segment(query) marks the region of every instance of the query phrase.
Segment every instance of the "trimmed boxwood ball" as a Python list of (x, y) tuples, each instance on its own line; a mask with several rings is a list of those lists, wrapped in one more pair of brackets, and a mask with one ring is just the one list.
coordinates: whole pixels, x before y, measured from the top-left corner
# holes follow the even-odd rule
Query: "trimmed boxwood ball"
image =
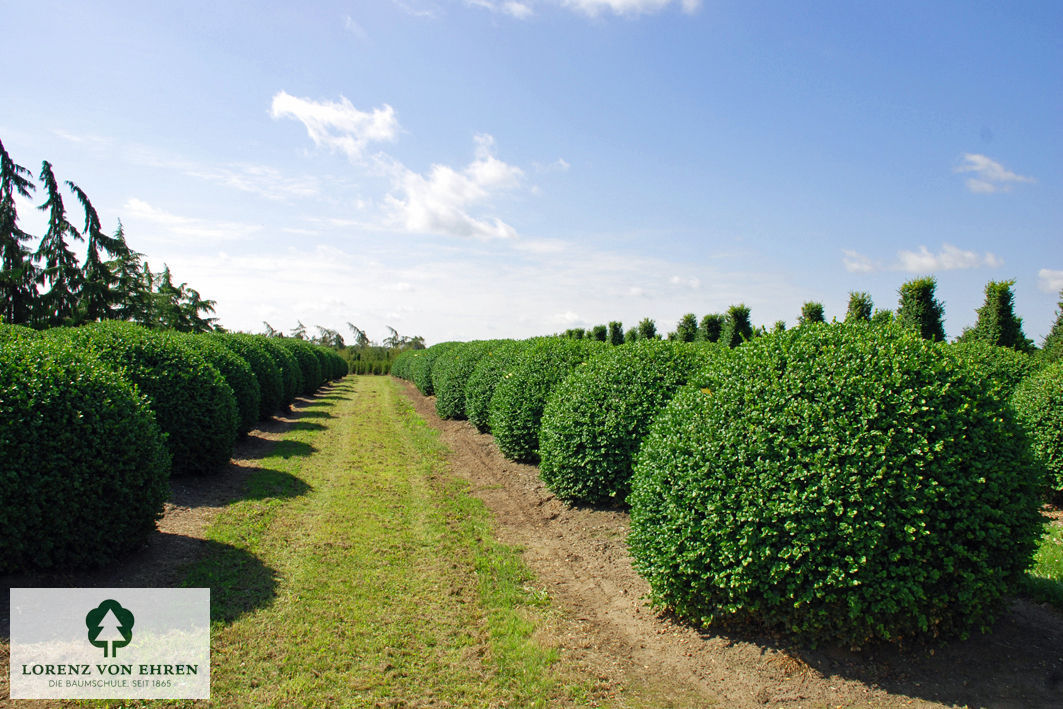
[(0, 574), (26, 570), (99, 566), (118, 558), (145, 543), (162, 511), (168, 491), (170, 460), (162, 434), (146, 400), (128, 380), (80, 346), (60, 340), (27, 338), (0, 344)]
[(1047, 486), (1056, 499), (1063, 498), (1063, 359), (1046, 366), (1017, 387), (1012, 397), (1011, 402), (1018, 418), (1026, 433), (1035, 458), (1047, 473)]
[(746, 621), (780, 629), (810, 640), (859, 644), (876, 639), (888, 641), (915, 634), (953, 634), (988, 625), (1014, 581), (1024, 573), (1041, 530), (1038, 493), (1039, 475), (1008, 406), (987, 391), (972, 369), (939, 345), (893, 326), (878, 328), (836, 324), (810, 326), (748, 342), (728, 357), (711, 361), (657, 417), (638, 455), (632, 482), (630, 548), (637, 571), (648, 579), (654, 603), (694, 622)]
[(525, 346), (525, 341), (503, 340), (489, 346), (470, 375), (465, 390), (465, 412), (468, 419), (482, 434), (490, 431), (490, 405), (497, 383), (505, 373), (510, 363)]
[(423, 354), (424, 350), (406, 350), (399, 353), (392, 363), (390, 371), (391, 375), (408, 381), (412, 381), (412, 373), (413, 359)]
[(951, 344), (951, 351), (969, 364), (983, 377), (983, 381), (1000, 397), (1008, 399), (1020, 383), (1038, 368), (1033, 356), (1008, 347), (1001, 347), (978, 341)]
[(283, 390), (280, 410), (287, 410), (296, 397), (300, 395), (303, 385), (301, 372), (297, 361), (294, 356), (283, 347), (277, 343), (278, 338), (273, 338), (261, 335), (252, 336), (267, 352), (280, 372)]
[(432, 346), (424, 350), (424, 354), (412, 361), (411, 372), (413, 382), (424, 396), (431, 396), (435, 394), (433, 386), (432, 372), (436, 361), (441, 355), (453, 347), (463, 343), (454, 342), (444, 342)]
[(634, 456), (654, 416), (669, 400), (695, 369), (705, 364), (710, 353), (726, 351), (712, 344), (698, 345), (652, 340), (644, 340), (606, 350), (579, 366), (552, 391), (543, 413), (539, 442), (540, 477), (559, 498), (569, 501), (594, 504), (626, 499)]
[(310, 396), (318, 389), (323, 382), (320, 363), (310, 344), (302, 340), (294, 338), (274, 338), (274, 342), (289, 352), (295, 359), (300, 370), (302, 386), (299, 393), (304, 396)]
[(258, 419), (261, 399), (261, 391), (257, 378), (247, 361), (219, 341), (202, 335), (186, 334), (181, 340), (190, 345), (203, 357), (220, 372), (233, 391), (236, 399), (238, 415), (237, 435), (246, 435), (254, 426)]
[(557, 338), (543, 338), (523, 349), (500, 379), (493, 396), (490, 408), (490, 427), (500, 451), (509, 459), (519, 462), (537, 462), (539, 435), (543, 411), (550, 393), (569, 373), (596, 353), (611, 346), (592, 340), (576, 340)]
[(433, 387), (436, 397), (436, 412), (442, 419), (466, 419), (465, 405), (466, 397), (466, 385), (477, 364), (493, 343), (482, 341), (473, 341), (450, 349), (438, 358), (433, 368)]
[(121, 371), (147, 397), (160, 427), (167, 436), (166, 442), (171, 454), (173, 475), (213, 473), (226, 465), (231, 457), (237, 433), (237, 406), (234, 393), (220, 373), (175, 333), (154, 331), (127, 323), (109, 322), (74, 328), (59, 328), (46, 331), (48, 338), (71, 340), (76, 346), (91, 350), (105, 363)]
[(283, 398), (283, 384), (280, 371), (273, 359), (255, 337), (244, 334), (217, 333), (202, 336), (221, 343), (246, 361), (251, 368), (259, 386), (260, 398), (258, 417), (260, 421), (269, 420), (273, 414), (281, 410)]

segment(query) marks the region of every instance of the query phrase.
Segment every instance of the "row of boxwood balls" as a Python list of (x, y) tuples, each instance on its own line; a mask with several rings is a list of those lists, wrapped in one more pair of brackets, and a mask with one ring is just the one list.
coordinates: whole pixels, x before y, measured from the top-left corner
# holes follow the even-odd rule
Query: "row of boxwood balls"
[(299, 340), (237, 334), (188, 334), (150, 330), (133, 324), (112, 322), (40, 331), (0, 324), (0, 530), (0, 571), (100, 566), (143, 544), (161, 514), (171, 475), (204, 475), (220, 470), (231, 458), (235, 441), (260, 421), (287, 409), (296, 396), (313, 394), (323, 384), (347, 374), (347, 362), (333, 350)]
[(437, 412), (444, 418), (467, 418), (482, 431), (490, 431), (507, 458), (539, 463), (541, 478), (556, 495), (574, 504), (628, 503), (631, 513), (630, 549), (636, 569), (649, 581), (653, 602), (695, 622), (753, 622), (810, 638), (855, 643), (917, 634), (961, 634), (988, 623), (1027, 566), (1041, 530), (1038, 508), (1046, 492), (1063, 487), (1059, 456), (1063, 391), (1063, 362), (1043, 368), (1027, 355), (992, 346), (931, 343), (897, 327), (827, 324), (759, 338), (732, 350), (720, 346), (647, 341), (614, 347), (554, 338), (443, 344), (397, 359), (393, 371), (436, 398)]

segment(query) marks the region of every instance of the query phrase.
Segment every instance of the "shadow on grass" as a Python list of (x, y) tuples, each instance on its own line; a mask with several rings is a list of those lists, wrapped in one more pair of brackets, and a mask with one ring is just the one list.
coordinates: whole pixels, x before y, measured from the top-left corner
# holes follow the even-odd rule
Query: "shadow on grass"
[(328, 427), (322, 424), (310, 421), (300, 421), (302, 420), (293, 422), (289, 427), (288, 430), (300, 431), (301, 430), (324, 430)]
[(293, 409), (293, 417), (297, 419), (310, 418), (336, 418), (331, 412), (324, 410), (319, 410), (309, 407), (304, 407), (297, 409)]
[(8, 600), (11, 588), (146, 588), (211, 587), (211, 619), (230, 622), (244, 613), (266, 605), (272, 601), (277, 584), (277, 572), (250, 553), (229, 545), (179, 534), (156, 532), (151, 537), (146, 547), (133, 553), (121, 561), (100, 569), (53, 571), (30, 571), (0, 577), (0, 641), (7, 642), (10, 637), (10, 607)]
[[(281, 440), (275, 442), (270, 446), (265, 446), (260, 450), (242, 454), (245, 460), (258, 460), (266, 458), (277, 457), (285, 458), (310, 456), (317, 450), (313, 445), (302, 441)], [(293, 430), (294, 425), (288, 425), (285, 430)]]

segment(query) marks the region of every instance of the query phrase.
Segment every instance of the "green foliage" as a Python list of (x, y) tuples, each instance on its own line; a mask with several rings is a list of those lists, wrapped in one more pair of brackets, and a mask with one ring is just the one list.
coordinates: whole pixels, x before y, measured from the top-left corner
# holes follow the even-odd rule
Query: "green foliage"
[(986, 392), (979, 375), (943, 346), (920, 340), (909, 329), (843, 324), (800, 329), (756, 340), (711, 363), (677, 394), (655, 422), (639, 453), (632, 484), (630, 548), (638, 571), (648, 579), (655, 604), (700, 622), (751, 621), (817, 640), (859, 644), (875, 638), (890, 641), (917, 633), (948, 634), (986, 627), (1028, 565), (1040, 531), (1038, 472), (1007, 405)]
[(237, 406), (234, 393), (220, 373), (193, 349), (181, 341), (176, 333), (161, 333), (127, 323), (108, 322), (73, 328), (62, 328), (45, 331), (46, 339), (68, 340), (76, 346), (93, 352), (106, 364), (122, 372), (145, 395), (161, 429), (166, 435), (175, 475), (213, 473), (226, 465), (231, 457), (237, 432)]
[(302, 393), (303, 387), (302, 373), (298, 361), (286, 348), (278, 343), (282, 338), (257, 335), (252, 335), (271, 358), (280, 373), (282, 385), (282, 396), (280, 410), (287, 410), (296, 397)]
[(1057, 495), (1063, 495), (1063, 362), (1056, 361), (1025, 380), (1015, 389), (1011, 402), (1018, 419), (1026, 432), (1032, 450), (1040, 465), (1047, 471), (1049, 488)]
[(611, 321), (609, 324), (608, 340), (612, 345), (617, 346), (624, 343), (624, 332), (622, 323), (619, 321)]
[(786, 331), (785, 321), (781, 320), (777, 320), (773, 325), (772, 329), (771, 334), (776, 334), (781, 333)]
[(397, 356), (392, 365), (391, 372), (392, 375), (408, 381), (412, 381), (415, 364), (414, 360), (425, 355), (426, 350), (405, 350)]
[(676, 327), (676, 339), (681, 342), (693, 342), (697, 339), (698, 329), (698, 321), (696, 315), (691, 312), (682, 316)]
[(1040, 357), (1047, 362), (1052, 362), (1063, 359), (1063, 290), (1059, 295), (1060, 299), (1054, 324), (1049, 333), (1045, 338), (1041, 345)]
[(945, 336), (942, 322), (944, 307), (935, 297), (936, 281), (933, 277), (925, 277), (907, 282), (901, 286), (899, 292), (900, 298), (895, 320), (902, 326), (913, 329), (925, 339), (944, 342)]
[(647, 317), (640, 321), (637, 327), (638, 339), (654, 339), (658, 338), (655, 322), (651, 319)]
[(849, 323), (858, 322), (868, 322), (871, 320), (873, 308), (873, 302), (869, 293), (865, 292), (850, 292), (848, 305), (845, 322)]
[(23, 325), (11, 325), (0, 323), (0, 343), (12, 340), (35, 339), (39, 338), (39, 332)]
[(987, 284), (985, 291), (985, 301), (982, 307), (978, 309), (978, 318), (974, 327), (965, 329), (958, 339), (959, 342), (983, 342), (990, 345), (1010, 348), (1024, 352), (1031, 352), (1034, 344), (1022, 333), (1022, 319), (1017, 317), (1014, 312), (1014, 297), (1011, 289), (1015, 281), (992, 281)]
[(602, 352), (602, 343), (590, 341), (576, 341), (554, 338), (543, 338), (531, 342), (517, 355), (499, 381), (490, 404), (490, 427), (500, 451), (509, 459), (520, 462), (533, 462), (537, 460), (541, 417), (550, 393), (576, 366), (590, 358), (593, 353)]
[(608, 341), (608, 330), (606, 325), (602, 324), (593, 327), (590, 332), (590, 338), (600, 342), (604, 342)]
[(273, 358), (256, 336), (241, 334), (224, 334), (218, 333), (201, 336), (221, 343), (248, 363), (258, 383), (260, 395), (258, 419), (262, 421), (269, 420), (273, 414), (280, 411), (284, 405), (284, 386), (281, 373)]
[(631, 343), (637, 341), (639, 338), (639, 333), (637, 327), (634, 327), (626, 331), (624, 338), (624, 343)]
[(893, 311), (887, 309), (883, 310), (875, 310), (871, 317), (870, 321), (873, 326), (881, 326), (888, 325), (894, 322), (895, 318)]
[(442, 419), (466, 419), (466, 386), (479, 361), (490, 348), (497, 345), (497, 341), (476, 341), (456, 345), (440, 355), (433, 368), (433, 386), (436, 397), (436, 412)]
[(698, 366), (704, 364), (710, 353), (723, 351), (716, 346), (646, 340), (624, 347), (607, 349), (577, 368), (552, 391), (544, 409), (539, 439), (540, 475), (549, 488), (559, 497), (567, 501), (596, 504), (626, 499), (634, 455), (653, 417)]
[(991, 345), (984, 342), (974, 341), (954, 344), (949, 347), (951, 351), (963, 359), (978, 372), (986, 389), (1006, 402), (1019, 384), (1036, 370), (1036, 361), (1029, 355), (1010, 348)]
[(289, 338), (274, 338), (273, 342), (285, 349), (294, 357), (299, 368), (302, 386), (299, 394), (305, 396), (310, 396), (325, 382), (322, 374), (320, 361), (313, 345), (301, 339)]
[(714, 343), (719, 341), (723, 330), (726, 319), (726, 315), (715, 313), (704, 315), (701, 321), (698, 329), (697, 340), (703, 342)]
[(435, 362), (439, 356), (457, 343), (451, 342), (444, 342), (425, 349), (423, 355), (411, 360), (411, 380), (424, 396), (434, 395), (432, 373)]
[(259, 416), (261, 400), (261, 390), (257, 379), (249, 363), (242, 357), (217, 340), (201, 335), (183, 334), (179, 340), (192, 347), (202, 357), (219, 371), (234, 393), (237, 406), (238, 420), (237, 430), (239, 435), (245, 435), (253, 428)]
[(526, 346), (524, 341), (503, 340), (491, 344), (482, 355), (466, 383), (465, 392), (466, 396), (465, 411), (468, 420), (482, 433), (490, 432), (490, 406), (497, 384), (519, 352)]
[(731, 348), (735, 348), (744, 342), (753, 338), (753, 330), (750, 318), (750, 309), (743, 304), (730, 306), (726, 314), (719, 341)]
[(825, 323), (823, 304), (809, 301), (803, 304), (801, 315), (798, 322), (799, 326), (817, 323)]
[(170, 460), (161, 432), (146, 401), (129, 382), (82, 347), (69, 342), (43, 338), (0, 341), (0, 530), (0, 574), (31, 569), (65, 569), (103, 565), (141, 546), (153, 531), (168, 492)]
[(26, 324), (32, 322), (33, 306), (37, 299), (37, 270), (26, 245), (33, 237), (18, 226), (18, 218), (16, 197), (29, 198), (35, 186), (32, 181), (32, 173), (26, 168), (14, 162), (0, 140), (0, 321), (10, 324)]

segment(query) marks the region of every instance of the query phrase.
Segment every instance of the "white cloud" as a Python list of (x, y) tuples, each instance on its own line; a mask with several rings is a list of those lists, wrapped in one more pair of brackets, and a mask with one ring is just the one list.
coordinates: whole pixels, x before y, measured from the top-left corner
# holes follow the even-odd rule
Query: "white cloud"
[(395, 175), (396, 189), (384, 199), (389, 213), (386, 218), (390, 227), (411, 233), (436, 234), (483, 239), (511, 239), (518, 235), (514, 228), (497, 217), (475, 217), (469, 214), (469, 208), (488, 201), (493, 195), (518, 187), (523, 176), (523, 171), (496, 158), (493, 153), (494, 139), (488, 135), (478, 135), (475, 159), (461, 171), (445, 165), (434, 164), (427, 174), (419, 174), (396, 162), (392, 164), (391, 172)]
[[(139, 232), (158, 241), (176, 241), (185, 244), (191, 239), (213, 242), (224, 240), (234, 241), (247, 239), (252, 234), (261, 230), (261, 226), (228, 221), (213, 221), (204, 219), (180, 216), (153, 206), (139, 198), (129, 198), (123, 206), (128, 231), (135, 234)], [(141, 223), (138, 229), (137, 221)], [(137, 239), (144, 238), (138, 235)]]
[[(648, 14), (658, 12), (673, 4), (673, 0), (564, 0), (564, 5), (577, 10), (591, 16), (596, 16), (603, 11), (609, 11), (618, 15), (631, 15)], [(679, 0), (678, 4), (685, 13), (691, 14), (697, 11), (701, 4), (701, 0)]]
[(674, 275), (669, 278), (669, 283), (673, 285), (683, 286), (692, 289), (699, 289), (701, 284), (700, 279), (693, 277), (687, 278), (676, 275)]
[(983, 266), (996, 267), (1002, 265), (1001, 259), (991, 253), (987, 252), (981, 255), (973, 251), (963, 250), (949, 244), (944, 244), (941, 251), (936, 254), (930, 253), (925, 246), (920, 246), (919, 252), (903, 251), (898, 252), (900, 270), (921, 273), (951, 270), (977, 268)]
[(368, 34), (362, 26), (349, 15), (346, 15), (344, 19), (344, 29), (359, 39), (364, 41), (368, 39)]
[(969, 173), (973, 175), (966, 180), (966, 186), (971, 192), (984, 194), (1010, 191), (1013, 185), (1017, 183), (1036, 183), (1035, 178), (1019, 175), (1007, 169), (999, 163), (981, 154), (963, 154), (963, 164), (954, 168), (954, 173)]
[(870, 258), (853, 250), (843, 250), (844, 257), (843, 261), (846, 271), (853, 273), (868, 273), (876, 270)]
[(270, 114), (275, 119), (291, 117), (303, 122), (309, 136), (317, 146), (324, 147), (344, 153), (352, 160), (361, 159), (368, 143), (393, 141), (398, 132), (399, 126), (393, 107), (386, 104), (369, 112), (362, 111), (354, 107), (349, 100), (341, 96), (341, 101), (316, 101), (294, 97), (282, 91), (273, 96)]
[(1039, 282), (1039, 287), (1043, 292), (1056, 293), (1063, 290), (1063, 270), (1054, 270), (1043, 268), (1038, 272)]
[(521, 2), (514, 0), (506, 0), (502, 2), (495, 0), (466, 0), (466, 4), (470, 6), (486, 9), (498, 13), (505, 14), (520, 20), (524, 20), (530, 18), (534, 13), (533, 8), (526, 2)]

